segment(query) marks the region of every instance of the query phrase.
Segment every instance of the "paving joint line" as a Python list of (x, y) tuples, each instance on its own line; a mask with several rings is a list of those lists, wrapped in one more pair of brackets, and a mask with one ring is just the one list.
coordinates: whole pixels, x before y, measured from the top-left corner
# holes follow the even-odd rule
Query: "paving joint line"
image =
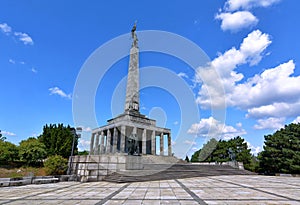
[(207, 205), (207, 203), (200, 198), (193, 192), (187, 187), (182, 183), (176, 179), (173, 180), (176, 181), (189, 195), (197, 202), (201, 205)]
[(213, 179), (215, 178), (207, 177), (213, 180), (219, 181), (235, 185), (245, 188), (251, 189), (257, 191), (265, 193), (278, 197), (286, 199), (291, 201), (295, 201), (299, 202), (300, 200), (294, 199), (289, 197), (274, 193), (268, 191), (262, 190), (258, 188), (248, 186), (239, 184), (237, 183), (227, 181), (219, 179)]
[(78, 185), (71, 185), (63, 187), (61, 187), (54, 189), (48, 188), (52, 190), (50, 190), (43, 192), (37, 193), (27, 196), (19, 198), (13, 199), (8, 199), (8, 201), (6, 201), (3, 203), (1, 204), (6, 204), (17, 201), (22, 200), (26, 200), (28, 198), (37, 196), (41, 194), (44, 194), (59, 190), (66, 188), (75, 187), (73, 186), (78, 186), (81, 184), (76, 184)]
[(115, 196), (126, 188), (131, 184), (129, 183), (127, 184), (126, 184), (118, 189), (118, 190), (112, 193), (103, 199), (99, 202), (94, 205), (101, 205), (105, 203), (113, 197)]

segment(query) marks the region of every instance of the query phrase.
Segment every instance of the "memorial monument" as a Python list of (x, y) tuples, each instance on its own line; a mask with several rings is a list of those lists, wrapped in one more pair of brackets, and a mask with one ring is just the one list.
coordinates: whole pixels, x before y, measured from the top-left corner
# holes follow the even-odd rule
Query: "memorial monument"
[[(166, 135), (168, 143), (168, 154), (170, 157), (172, 153), (171, 144), (171, 133), (170, 129), (158, 127), (156, 125), (156, 121), (148, 118), (144, 115), (140, 113), (139, 108), (139, 55), (138, 40), (135, 31), (136, 26), (135, 24), (131, 32), (133, 41), (130, 51), (130, 56), (127, 80), (126, 95), (124, 113), (112, 119), (108, 120), (108, 124), (95, 129), (93, 128), (90, 146), (90, 154), (93, 155), (106, 154), (120, 152), (118, 153), (141, 154), (150, 154), (155, 155), (156, 153), (155, 146), (156, 148), (156, 136), (160, 137), (159, 143), (160, 147), (159, 154), (164, 156), (164, 140)], [(130, 143), (137, 143), (136, 150), (132, 153)]]
[[(156, 126), (156, 120), (148, 118), (144, 115), (140, 113), (139, 82), (139, 55), (138, 38), (136, 32), (136, 22), (131, 30), (132, 46), (131, 44), (127, 81), (125, 105), (123, 113), (116, 117), (108, 120), (106, 125), (93, 129), (90, 144), (90, 156), (75, 156), (72, 160), (72, 173), (82, 178), (81, 180), (90, 180), (94, 177), (94, 180), (102, 180), (103, 176), (107, 175), (113, 171), (136, 170), (140, 170), (151, 169), (151, 165), (147, 167), (147, 163), (158, 164), (174, 164), (178, 159), (172, 156), (171, 133), (170, 129)], [(159, 150), (156, 150), (156, 144), (159, 144)]]

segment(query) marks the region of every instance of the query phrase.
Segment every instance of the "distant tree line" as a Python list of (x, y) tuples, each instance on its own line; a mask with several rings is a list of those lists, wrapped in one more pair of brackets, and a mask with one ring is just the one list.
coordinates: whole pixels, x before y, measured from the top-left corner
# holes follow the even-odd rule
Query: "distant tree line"
[(273, 134), (264, 136), (265, 142), (264, 141), (263, 151), (259, 153), (257, 157), (251, 154), (246, 141), (239, 136), (229, 140), (217, 140), (213, 138), (209, 141), (200, 149), (193, 154), (190, 161), (193, 162), (217, 162), (219, 163), (231, 161), (228, 150), (232, 149), (235, 154), (236, 161), (243, 162), (245, 169), (267, 174), (284, 173), (300, 174), (300, 123), (297, 124), (293, 124), (287, 125)]
[[(62, 124), (46, 124), (43, 128), (43, 133), (36, 138), (32, 137), (21, 141), (18, 146), (10, 142), (6, 141), (6, 137), (2, 135), (0, 130), (0, 164), (5, 165), (16, 162), (22, 163), (28, 166), (42, 166), (44, 161), (47, 161), (47, 159), (52, 158), (56, 161), (60, 159), (60, 162), (52, 163), (52, 164), (67, 163), (69, 157), (71, 153), (73, 139), (75, 136), (74, 151), (74, 155), (81, 154), (88, 154), (88, 152), (86, 151), (79, 153), (78, 150), (78, 136), (75, 131), (76, 130), (68, 125), (66, 127)], [(47, 163), (51, 165), (50, 161)], [(61, 173), (61, 171), (58, 172)]]

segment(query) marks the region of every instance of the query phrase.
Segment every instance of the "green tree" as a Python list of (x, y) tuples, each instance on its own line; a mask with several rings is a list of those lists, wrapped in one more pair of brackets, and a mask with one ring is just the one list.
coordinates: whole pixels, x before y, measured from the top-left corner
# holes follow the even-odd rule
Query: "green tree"
[(46, 168), (46, 173), (49, 175), (61, 175), (66, 173), (68, 166), (68, 160), (58, 155), (54, 155), (56, 156), (51, 156), (46, 159), (44, 163), (44, 167)]
[(259, 161), (259, 171), (267, 173), (295, 173), (300, 174), (300, 123), (294, 124), (287, 125), (283, 128), (275, 132), (274, 134), (265, 136), (265, 140), (264, 147), (263, 151), (258, 155)]
[(203, 145), (202, 149), (201, 149), (197, 151), (192, 155), (191, 160), (193, 162), (197, 162), (210, 161), (209, 157), (210, 157), (212, 153), (215, 149), (218, 143), (218, 141), (214, 138), (213, 138), (207, 142), (207, 143)]
[(250, 150), (245, 140), (239, 136), (234, 138), (227, 141), (225, 140), (220, 140), (218, 141), (213, 138), (206, 144), (204, 144), (203, 148), (195, 152), (192, 156), (191, 161), (194, 162), (198, 161), (211, 162), (226, 162), (231, 160), (228, 151), (230, 147), (236, 155), (236, 160), (240, 162), (243, 162), (244, 166), (246, 169), (250, 169), (251, 161), (252, 163)]
[(18, 148), (15, 144), (8, 142), (0, 140), (0, 161), (5, 163), (8, 162), (12, 162), (18, 159)]
[(0, 141), (5, 141), (6, 139), (6, 137), (2, 135), (1, 130), (0, 131)]
[[(71, 153), (72, 146), (74, 133), (75, 129), (70, 127), (69, 125), (67, 126), (62, 125), (64, 124), (52, 124), (48, 125), (46, 124), (43, 128), (43, 133), (37, 138), (46, 146), (47, 156), (59, 155), (65, 158), (69, 158), (69, 157)], [(78, 152), (78, 147), (77, 149), (78, 141), (78, 137), (76, 134), (75, 138), (74, 149), (74, 155), (79, 153)]]
[(230, 148), (231, 146), (236, 155), (236, 161), (243, 162), (245, 168), (248, 169), (251, 163), (251, 157), (252, 159), (251, 151), (248, 147), (248, 146), (245, 140), (242, 138), (238, 136), (239, 137), (233, 138), (235, 139), (231, 139), (228, 141)]
[(89, 151), (85, 150), (83, 151), (78, 151), (78, 155), (89, 155)]
[(27, 165), (37, 165), (43, 162), (42, 161), (44, 158), (45, 160), (46, 154), (45, 145), (38, 140), (38, 139), (31, 137), (26, 140), (22, 140), (20, 143), (19, 150), (19, 156), (22, 161), (26, 162)]

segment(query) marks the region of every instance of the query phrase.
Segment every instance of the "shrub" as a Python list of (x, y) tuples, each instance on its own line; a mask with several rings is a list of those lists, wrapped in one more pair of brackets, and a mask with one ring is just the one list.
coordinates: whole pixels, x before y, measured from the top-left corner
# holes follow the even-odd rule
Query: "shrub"
[(68, 160), (58, 155), (54, 155), (56, 156), (51, 156), (46, 159), (44, 163), (44, 167), (46, 168), (46, 174), (49, 175), (60, 175), (65, 174), (66, 171), (68, 166)]

